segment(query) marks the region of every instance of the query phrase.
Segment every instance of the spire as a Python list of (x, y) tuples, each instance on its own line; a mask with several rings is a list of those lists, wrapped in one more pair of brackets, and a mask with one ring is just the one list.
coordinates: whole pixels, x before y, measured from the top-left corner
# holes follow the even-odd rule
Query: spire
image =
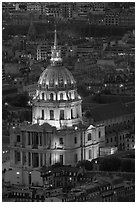
[(56, 28), (55, 26), (54, 37), (54, 47), (56, 50), (57, 46), (57, 33)]
[(54, 66), (60, 65), (62, 62), (61, 53), (61, 49), (57, 44), (57, 34), (56, 27), (55, 25), (54, 36), (54, 44), (51, 48), (51, 58), (50, 62), (51, 60), (51, 65)]

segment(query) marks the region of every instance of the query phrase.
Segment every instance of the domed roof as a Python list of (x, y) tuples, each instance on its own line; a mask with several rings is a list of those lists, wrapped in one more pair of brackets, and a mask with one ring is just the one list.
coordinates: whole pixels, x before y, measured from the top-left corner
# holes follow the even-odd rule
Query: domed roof
[(40, 77), (38, 82), (38, 86), (39, 88), (54, 89), (62, 89), (64, 88), (71, 89), (75, 87), (76, 87), (76, 82), (73, 77), (70, 71), (67, 69), (62, 65), (61, 50), (59, 46), (57, 44), (57, 34), (55, 29), (54, 45), (51, 49), (51, 57), (50, 61), (51, 63), (43, 72)]
[(43, 72), (40, 77), (38, 82), (38, 86), (42, 88), (50, 89), (51, 87), (51, 89), (56, 88), (60, 89), (65, 88), (74, 88), (76, 85), (76, 81), (75, 81), (73, 76), (69, 70), (62, 65), (60, 66), (53, 66), (49, 65)]

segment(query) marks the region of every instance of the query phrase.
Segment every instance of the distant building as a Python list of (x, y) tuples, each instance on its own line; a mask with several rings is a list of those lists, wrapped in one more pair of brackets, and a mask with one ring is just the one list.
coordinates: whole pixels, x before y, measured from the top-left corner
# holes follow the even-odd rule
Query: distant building
[(33, 97), (36, 93), (37, 85), (35, 82), (34, 84), (30, 84), (26, 85), (23, 86), (23, 91), (28, 93), (30, 97)]
[(37, 60), (42, 60), (40, 61), (47, 60), (51, 55), (51, 46), (46, 44), (41, 44), (43, 45), (38, 45), (37, 48)]
[[(78, 187), (75, 188), (71, 190), (65, 201), (70, 202), (95, 202), (115, 202), (119, 200), (121, 198), (125, 199), (129, 199), (130, 201), (134, 201), (135, 199), (135, 184), (130, 181), (131, 182), (124, 182), (122, 178), (118, 176), (114, 175), (110, 177), (108, 176), (103, 176), (96, 174), (93, 178), (93, 176), (90, 178), (90, 173), (87, 173), (89, 176), (86, 180), (86, 174), (85, 175), (82, 179), (89, 182), (86, 184), (82, 184)], [(126, 187), (128, 186), (129, 188)]]
[(3, 64), (2, 67), (2, 80), (5, 80), (6, 78), (5, 72), (5, 68)]
[(31, 12), (32, 11), (38, 11), (40, 14), (41, 12), (42, 7), (40, 2), (34, 3), (36, 2), (27, 2), (27, 11)]
[(2, 93), (3, 99), (9, 96), (13, 96), (17, 94), (17, 90), (18, 91), (16, 87), (12, 85), (12, 86), (8, 84), (3, 84), (2, 87)]
[(26, 11), (16, 11), (10, 14), (10, 19), (9, 24), (14, 25), (29, 25), (30, 21), (30, 16), (28, 12)]
[(41, 170), (41, 176), (43, 180), (43, 184), (46, 188), (47, 185), (47, 187), (52, 186), (54, 188), (64, 187), (69, 186), (75, 186), (77, 183), (77, 177), (79, 170), (79, 168), (67, 166), (61, 166), (63, 167), (58, 167), (44, 168), (44, 166)]
[(114, 26), (112, 25), (116, 26), (131, 27), (133, 26), (134, 28), (135, 24), (135, 15), (134, 10), (126, 9), (122, 10), (122, 11), (118, 9), (114, 10), (113, 10), (106, 12), (106, 14), (104, 19), (105, 21), (105, 25), (108, 26)]

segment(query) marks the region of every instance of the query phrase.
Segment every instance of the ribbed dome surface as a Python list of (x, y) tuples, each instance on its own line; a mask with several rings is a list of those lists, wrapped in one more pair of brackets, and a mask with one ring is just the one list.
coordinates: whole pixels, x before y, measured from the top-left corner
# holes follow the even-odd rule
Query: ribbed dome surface
[(42, 87), (43, 88), (49, 89), (52, 88), (52, 89), (55, 88), (67, 88), (74, 87), (76, 86), (76, 82), (73, 77), (73, 76), (70, 71), (63, 66), (62, 65), (60, 66), (53, 66), (49, 65), (43, 72), (40, 77), (38, 82), (38, 86)]

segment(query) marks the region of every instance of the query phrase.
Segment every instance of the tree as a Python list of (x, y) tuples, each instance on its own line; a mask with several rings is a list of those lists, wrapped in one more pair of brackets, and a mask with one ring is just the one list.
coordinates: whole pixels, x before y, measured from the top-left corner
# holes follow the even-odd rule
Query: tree
[(87, 160), (82, 160), (84, 161), (80, 161), (77, 163), (77, 167), (83, 167), (87, 170), (89, 170), (89, 171), (93, 169), (93, 165), (92, 162), (91, 162)]
[(27, 107), (29, 99), (29, 97), (27, 93), (22, 93), (24, 94), (18, 94), (16, 97), (16, 101), (15, 98), (10, 99), (9, 103), (14, 106), (21, 107)]
[(119, 170), (121, 165), (121, 161), (120, 158), (116, 157), (107, 157), (105, 158), (101, 161), (99, 169), (102, 171), (118, 171)]
[(82, 84), (78, 84), (78, 94), (79, 92), (80, 96), (85, 97), (89, 95), (89, 91), (88, 93), (87, 88), (84, 83), (80, 83)]
[(63, 165), (63, 164), (59, 162), (54, 164), (53, 163), (52, 168), (62, 167)]
[(86, 111), (85, 116), (86, 118), (90, 118), (91, 117), (91, 113), (88, 109), (88, 111)]
[(121, 171), (126, 172), (135, 172), (135, 160), (133, 159), (122, 159), (121, 166)]

